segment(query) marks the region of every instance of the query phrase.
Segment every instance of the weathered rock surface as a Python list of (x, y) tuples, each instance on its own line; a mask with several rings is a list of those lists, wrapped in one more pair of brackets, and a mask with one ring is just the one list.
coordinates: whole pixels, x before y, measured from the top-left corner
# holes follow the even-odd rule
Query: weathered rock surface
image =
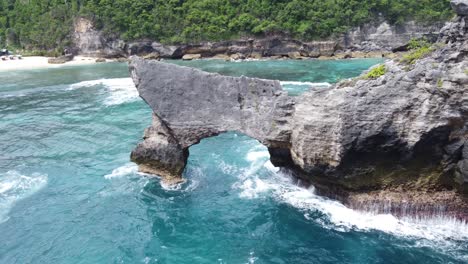
[(273, 151), (280, 152), (287, 149), (290, 139), (290, 131), (288, 123), (292, 114), (294, 103), (282, 89), (278, 81), (256, 79), (244, 77), (230, 77), (217, 74), (203, 72), (199, 70), (153, 61), (148, 61), (136, 57), (131, 60), (130, 67), (131, 73), (140, 95), (154, 111), (153, 125), (145, 131), (145, 140), (132, 152), (131, 159), (139, 164), (141, 170), (163, 176), (166, 182), (175, 182), (180, 181), (188, 154), (188, 149), (191, 145), (199, 143), (201, 139), (219, 134), (228, 131), (238, 131), (258, 140), (267, 146)]
[(468, 0), (452, 0), (451, 3), (451, 5), (454, 10), (457, 14), (467, 16), (468, 14)]
[(316, 88), (295, 99), (287, 96), (277, 81), (230, 77), (158, 62), (132, 58), (130, 69), (140, 95), (155, 112), (153, 124), (145, 133), (145, 139), (132, 153), (132, 159), (139, 164), (141, 170), (161, 175), (169, 182), (179, 181), (185, 165), (189, 147), (202, 139), (227, 131), (238, 131), (256, 139), (268, 147), (273, 165), (292, 169), (297, 176), (312, 182), (320, 193), (335, 197), (356, 208), (370, 203), (378, 211), (402, 212), (401, 208), (409, 208), (416, 213), (441, 211), (468, 220), (468, 25), (467, 17), (461, 14), (457, 19), (442, 29), (436, 51), (410, 65), (395, 61), (385, 62), (386, 74), (376, 79), (359, 78), (352, 81), (345, 81), (331, 88)]
[(389, 24), (386, 20), (382, 20), (378, 22), (368, 23), (351, 30), (345, 34), (340, 45), (344, 49), (348, 49), (354, 51), (370, 52), (375, 51), (392, 51), (404, 46), (412, 39), (424, 38), (435, 41), (437, 38), (441, 28), (445, 25), (441, 22), (434, 23), (430, 25), (419, 24), (413, 21), (409, 21), (402, 24), (394, 25)]
[[(300, 54), (296, 58), (309, 57), (313, 58), (328, 57), (347, 51), (355, 51), (367, 53), (378, 51), (383, 52), (389, 52), (407, 44), (410, 39), (424, 37), (431, 39), (435, 38), (443, 23), (436, 23), (430, 26), (421, 25), (411, 21), (400, 25), (391, 25), (383, 20), (363, 25), (357, 28), (352, 29), (346, 34), (328, 40), (318, 41), (301, 41), (282, 36), (276, 36), (261, 38), (214, 42), (206, 42), (195, 44), (165, 45), (148, 39), (126, 42), (115, 36), (109, 36), (94, 28), (90, 20), (83, 18), (78, 18), (75, 23), (73, 42), (78, 54), (110, 58), (130, 56), (134, 55), (143, 56), (157, 52), (161, 58), (179, 59), (186, 55), (199, 54), (203, 57), (211, 57), (222, 54), (228, 56), (237, 54), (244, 58), (281, 57), (287, 57), (291, 54)], [(461, 10), (464, 5), (459, 5)]]
[(188, 60), (199, 59), (203, 56), (200, 54), (187, 54), (182, 57), (183, 60)]
[[(434, 208), (442, 208), (464, 218), (468, 218), (468, 203), (449, 192), (454, 189), (468, 198), (468, 177), (466, 148), (468, 141), (468, 27), (466, 17), (460, 16), (452, 23), (442, 29), (437, 49), (429, 57), (421, 59), (411, 66), (393, 61), (385, 62), (387, 73), (376, 80), (361, 80), (344, 82), (330, 89), (315, 89), (305, 94), (298, 99), (295, 109), (291, 140), (291, 148), (292, 166), (297, 166), (298, 175), (308, 179), (312, 175), (312, 179), (322, 192), (330, 194), (345, 192), (345, 202), (359, 204), (362, 191), (379, 191), (372, 196), (376, 203), (389, 210), (403, 207), (404, 203), (419, 204), (420, 209), (425, 205), (430, 205)], [(439, 192), (447, 192), (443, 195), (438, 195)], [(410, 194), (416, 191), (419, 195)]]
[(95, 29), (91, 21), (87, 19), (83, 18), (78, 18), (75, 22), (74, 27), (73, 42), (76, 49), (79, 54), (87, 56), (92, 56), (109, 58), (122, 57), (126, 56), (124, 50), (125, 46), (125, 42), (116, 38), (105, 37), (101, 31)]
[(53, 57), (48, 59), (48, 63), (51, 64), (63, 64), (67, 62), (72, 61), (74, 57), (72, 54), (67, 54), (69, 55), (65, 55), (58, 57)]

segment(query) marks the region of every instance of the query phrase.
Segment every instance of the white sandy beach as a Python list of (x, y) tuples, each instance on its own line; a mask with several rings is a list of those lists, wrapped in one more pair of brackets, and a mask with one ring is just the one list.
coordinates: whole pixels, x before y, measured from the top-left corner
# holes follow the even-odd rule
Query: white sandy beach
[(0, 59), (0, 71), (17, 70), (33, 69), (50, 68), (54, 68), (64, 66), (79, 65), (96, 64), (96, 58), (91, 57), (75, 56), (73, 60), (64, 64), (48, 64), (48, 57), (34, 56), (30, 57), (23, 57), (20, 61), (19, 59), (2, 61)]

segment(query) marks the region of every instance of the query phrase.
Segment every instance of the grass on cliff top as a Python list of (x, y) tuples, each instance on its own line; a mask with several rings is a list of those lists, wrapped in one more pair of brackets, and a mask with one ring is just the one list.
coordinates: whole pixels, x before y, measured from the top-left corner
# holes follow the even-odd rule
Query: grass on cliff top
[(414, 50), (407, 54), (403, 56), (402, 61), (403, 62), (409, 64), (413, 64), (418, 60), (426, 57), (434, 51), (434, 48), (432, 47), (422, 47), (415, 50)]
[(432, 47), (430, 43), (425, 39), (424, 38), (422, 39), (411, 39), (409, 43), (408, 42), (408, 47), (410, 51), (408, 54), (404, 55), (401, 61), (407, 64), (413, 65), (411, 64), (413, 64), (418, 60), (428, 56), (430, 54), (434, 51), (434, 47)]
[(370, 70), (364, 77), (366, 79), (376, 79), (382, 76), (386, 73), (387, 70), (384, 64), (377, 66)]

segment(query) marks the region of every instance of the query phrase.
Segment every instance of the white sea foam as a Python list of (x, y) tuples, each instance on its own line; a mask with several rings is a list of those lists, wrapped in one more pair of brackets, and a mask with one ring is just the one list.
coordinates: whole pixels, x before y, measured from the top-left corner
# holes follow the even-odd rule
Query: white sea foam
[(147, 177), (141, 177), (148, 174), (138, 172), (138, 166), (134, 163), (129, 162), (121, 166), (114, 169), (111, 173), (104, 175), (105, 179), (109, 180), (109, 184), (108, 188), (103, 189), (99, 194), (106, 197), (109, 196), (120, 195), (126, 193), (134, 193), (134, 192), (142, 189), (149, 181)]
[(269, 155), (268, 151), (251, 151), (253, 152), (249, 152), (246, 157), (247, 160), (253, 162), (258, 160), (262, 158), (269, 158), (270, 155)]
[(109, 94), (103, 103), (108, 106), (121, 104), (134, 101), (138, 99), (138, 93), (133, 82), (131, 78), (115, 78), (113, 79), (102, 79), (87, 81), (80, 82), (75, 84), (71, 84), (69, 87), (71, 90), (88, 87), (99, 86), (104, 86)]
[[(137, 182), (137, 186), (143, 186), (148, 183), (148, 178), (160, 178), (159, 176), (140, 172), (138, 170), (138, 165), (134, 163), (128, 163), (121, 166), (111, 171), (111, 173), (104, 175), (104, 178), (110, 180), (114, 180), (136, 175), (144, 180)], [(197, 188), (199, 184), (199, 181), (195, 179), (190, 179), (190, 181), (185, 180), (179, 184), (171, 185), (164, 184), (161, 180), (160, 184), (162, 188), (168, 191), (185, 191), (190, 192)], [(128, 183), (129, 186), (121, 186), (116, 189), (125, 189), (129, 188), (132, 183)], [(196, 173), (201, 173), (201, 170), (197, 169), (199, 170), (193, 171)], [(143, 176), (149, 176), (147, 177), (141, 177)], [(141, 183), (144, 182), (144, 184)]]
[(307, 85), (313, 87), (330, 87), (331, 85), (330, 83), (324, 82), (316, 82), (318, 83), (313, 82), (309, 82), (291, 81), (280, 81), (281, 85)]
[(124, 165), (115, 169), (109, 174), (108, 174), (103, 177), (107, 179), (118, 178), (123, 177), (131, 174), (135, 174), (138, 173), (138, 166), (134, 163), (128, 163)]
[(17, 201), (26, 198), (30, 196), (44, 187), (47, 183), (47, 175), (35, 173), (29, 176), (23, 175), (16, 171), (8, 171), (8, 172), (0, 174), (0, 223), (4, 222), (8, 220), (8, 214), (11, 209)]
[[(278, 171), (271, 163), (265, 153), (260, 154), (256, 148), (247, 153), (247, 159), (252, 161), (251, 167), (245, 169), (245, 173), (238, 176), (239, 180), (232, 187), (240, 190), (239, 197), (246, 199), (253, 199), (264, 196), (270, 196), (279, 202), (288, 204), (303, 212), (305, 218), (316, 222), (326, 228), (346, 232), (353, 230), (362, 231), (380, 231), (402, 237), (421, 239), (429, 243), (418, 243), (422, 246), (444, 247), (449, 248), (454, 246), (451, 242), (468, 241), (468, 223), (453, 219), (441, 218), (422, 219), (404, 218), (399, 219), (389, 214), (376, 214), (357, 211), (349, 208), (337, 201), (316, 195), (313, 187), (307, 189), (298, 186), (290, 176)], [(269, 175), (265, 177), (265, 170), (262, 178), (259, 172), (262, 168), (269, 171)], [(263, 167), (258, 167), (258, 162), (263, 162)]]
[(271, 189), (269, 185), (264, 181), (258, 178), (259, 177), (255, 177), (252, 179), (247, 179), (237, 185), (235, 185), (236, 188), (240, 188), (242, 190), (239, 196), (243, 198), (258, 198), (260, 194), (265, 192)]
[(255, 254), (253, 251), (249, 253), (248, 261), (247, 264), (254, 264), (258, 259), (258, 257), (255, 257), (254, 253)]

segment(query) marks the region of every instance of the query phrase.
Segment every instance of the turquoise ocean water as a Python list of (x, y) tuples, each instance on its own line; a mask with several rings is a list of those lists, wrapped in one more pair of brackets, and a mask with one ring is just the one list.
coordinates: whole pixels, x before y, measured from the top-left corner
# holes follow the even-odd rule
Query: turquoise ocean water
[[(337, 202), (315, 195), (313, 190), (296, 187), (293, 180), (270, 165), (267, 149), (249, 137), (233, 132), (207, 139), (190, 148), (190, 156), (185, 176), (189, 180), (179, 188), (168, 189), (161, 186), (158, 179), (139, 174), (135, 165), (129, 161), (129, 152), (141, 140), (143, 129), (151, 123), (151, 111), (137, 95), (125, 64), (110, 63), (97, 65), (22, 71), (0, 72), (0, 263), (294, 263), (468, 263), (468, 225), (447, 219), (397, 219), (390, 215), (374, 215), (350, 210)], [(270, 61), (228, 62), (203, 60), (177, 63), (235, 76), (242, 75), (280, 80), (293, 96), (313, 86), (324, 87), (341, 79), (355, 76), (381, 60), (312, 61)]]

